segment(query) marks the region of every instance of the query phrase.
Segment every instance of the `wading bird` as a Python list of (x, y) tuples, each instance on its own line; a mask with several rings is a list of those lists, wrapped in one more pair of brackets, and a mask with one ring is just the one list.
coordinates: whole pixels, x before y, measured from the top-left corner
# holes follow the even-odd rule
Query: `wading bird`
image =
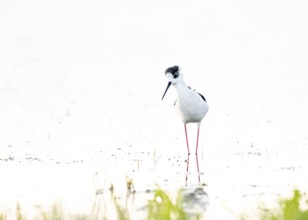
[[(178, 66), (174, 66), (166, 69), (165, 73), (168, 83), (165, 91), (162, 97), (163, 100), (170, 86), (173, 85), (176, 91), (177, 95), (177, 99), (175, 105), (179, 112), (184, 125), (185, 132), (186, 142), (188, 152), (187, 169), (188, 173), (188, 167), (190, 151), (188, 139), (187, 132), (186, 124), (191, 123), (197, 123), (198, 127), (197, 133), (196, 148), (196, 152), (195, 150), (197, 165), (198, 173), (199, 175), (198, 157), (197, 159), (198, 153), (199, 131), (202, 120), (208, 111), (209, 107), (207, 102), (203, 95), (192, 89), (184, 83), (182, 72)], [(200, 182), (200, 176), (199, 179)]]
[(198, 149), (199, 133), (201, 122), (204, 117), (208, 111), (209, 107), (207, 102), (203, 95), (197, 92), (186, 85), (183, 79), (183, 76), (179, 67), (178, 66), (174, 66), (166, 69), (165, 74), (167, 78), (168, 82), (166, 89), (161, 99), (163, 99), (168, 90), (172, 84), (176, 90), (177, 94), (177, 99), (175, 105), (179, 112), (184, 125), (188, 155), (190, 155), (190, 151), (189, 147), (186, 124), (191, 123), (197, 123), (198, 127), (197, 135), (196, 150), (196, 156), (198, 153)]

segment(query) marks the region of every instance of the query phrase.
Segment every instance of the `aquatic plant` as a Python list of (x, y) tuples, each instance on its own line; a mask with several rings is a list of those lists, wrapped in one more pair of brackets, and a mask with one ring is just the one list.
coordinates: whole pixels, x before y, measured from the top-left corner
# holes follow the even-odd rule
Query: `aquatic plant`
[[(301, 204), (304, 194), (302, 193), (298, 190), (294, 190), (293, 192), (293, 196), (292, 197), (288, 199), (283, 198), (285, 199), (280, 198), (278, 202), (279, 204), (279, 208), (277, 209), (265, 209), (261, 215), (260, 220), (308, 220), (308, 209), (301, 209)], [(306, 201), (306, 206), (308, 203), (306, 199)]]
[(182, 200), (179, 192), (175, 202), (173, 202), (171, 198), (167, 194), (166, 192), (160, 189), (156, 189), (154, 192), (153, 199), (150, 199), (147, 203), (147, 208), (148, 214), (147, 219), (150, 220), (158, 220), (162, 219), (169, 220), (174, 219), (183, 220), (187, 219), (186, 213), (185, 212), (182, 207)]
[[(177, 195), (174, 199), (165, 191), (159, 188), (153, 191), (153, 196), (146, 202), (145, 207), (146, 214), (145, 218), (148, 220), (158, 220), (162, 219), (167, 220), (176, 220), (197, 219), (202, 218), (199, 214), (191, 215), (185, 210), (185, 202), (183, 199), (183, 194), (181, 190), (179, 190)], [(263, 220), (308, 220), (308, 198), (304, 193), (298, 190), (294, 190), (291, 198), (280, 198), (278, 201), (277, 208), (259, 208), (259, 217), (256, 219)], [(35, 215), (34, 219), (50, 220), (71, 219), (79, 220), (84, 219), (93, 219), (92, 217), (84, 215), (66, 215), (60, 203), (56, 203), (48, 210), (42, 209)], [(112, 199), (116, 214), (118, 220), (128, 220), (133, 219), (129, 209), (119, 201), (117, 197), (113, 195), (113, 199)], [(19, 203), (16, 203), (16, 220), (27, 220), (27, 219)], [(127, 178), (127, 186), (131, 193), (134, 192), (133, 182)], [(5, 220), (9, 219), (8, 214), (3, 210), (0, 214), (0, 220)], [(245, 220), (252, 219), (243, 215), (238, 219)], [(105, 215), (102, 219), (108, 219)], [(113, 187), (109, 189), (113, 192)]]

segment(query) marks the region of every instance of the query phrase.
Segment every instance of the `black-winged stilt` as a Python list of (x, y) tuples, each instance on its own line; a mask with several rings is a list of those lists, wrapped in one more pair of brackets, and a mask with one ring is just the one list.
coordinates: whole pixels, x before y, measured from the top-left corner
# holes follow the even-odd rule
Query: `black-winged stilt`
[(175, 104), (179, 112), (184, 125), (188, 155), (190, 155), (190, 151), (188, 141), (186, 124), (191, 123), (197, 123), (198, 125), (197, 137), (196, 148), (196, 155), (197, 155), (199, 136), (200, 125), (202, 120), (208, 111), (209, 107), (207, 102), (203, 95), (197, 92), (186, 85), (183, 79), (183, 76), (179, 67), (178, 66), (174, 66), (166, 69), (165, 74), (168, 80), (167, 87), (163, 95), (162, 100), (172, 84), (176, 90), (177, 94), (177, 100)]
[[(171, 85), (173, 85), (176, 91), (177, 95), (177, 99), (175, 105), (179, 112), (184, 125), (185, 134), (188, 153), (187, 168), (188, 173), (188, 167), (190, 151), (189, 146), (186, 124), (191, 123), (197, 123), (198, 126), (196, 144), (196, 152), (195, 150), (198, 173), (199, 176), (198, 153), (199, 131), (202, 120), (208, 111), (209, 107), (207, 102), (203, 95), (193, 90), (188, 86), (184, 83), (182, 72), (178, 66), (174, 66), (166, 69), (165, 72), (168, 82), (166, 89), (161, 99), (163, 99), (168, 90)], [(200, 176), (199, 181), (200, 183)]]

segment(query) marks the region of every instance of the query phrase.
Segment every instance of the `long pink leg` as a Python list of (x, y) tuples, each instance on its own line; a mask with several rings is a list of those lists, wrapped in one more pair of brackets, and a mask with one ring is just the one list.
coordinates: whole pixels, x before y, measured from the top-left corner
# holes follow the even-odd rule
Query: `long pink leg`
[(197, 135), (196, 148), (196, 152), (195, 153), (197, 157), (198, 154), (198, 147), (199, 137), (200, 123), (198, 125)]
[(198, 178), (199, 184), (200, 182), (200, 174), (199, 170), (198, 155), (198, 145), (199, 137), (200, 123), (198, 125), (197, 135), (196, 148), (196, 153), (195, 151), (196, 157), (196, 162), (197, 166)]
[(190, 154), (189, 145), (188, 140), (187, 131), (186, 124), (184, 124), (185, 131), (186, 141), (188, 153), (189, 156)]

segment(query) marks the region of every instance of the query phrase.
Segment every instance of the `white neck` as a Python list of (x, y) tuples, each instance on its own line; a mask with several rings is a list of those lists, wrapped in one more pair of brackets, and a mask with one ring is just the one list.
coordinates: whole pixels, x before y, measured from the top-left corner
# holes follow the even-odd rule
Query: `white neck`
[(188, 89), (188, 87), (183, 79), (184, 78), (179, 78), (181, 79), (177, 79), (179, 80), (174, 84), (173, 85), (177, 92), (178, 97), (182, 96), (180, 94), (184, 92)]

